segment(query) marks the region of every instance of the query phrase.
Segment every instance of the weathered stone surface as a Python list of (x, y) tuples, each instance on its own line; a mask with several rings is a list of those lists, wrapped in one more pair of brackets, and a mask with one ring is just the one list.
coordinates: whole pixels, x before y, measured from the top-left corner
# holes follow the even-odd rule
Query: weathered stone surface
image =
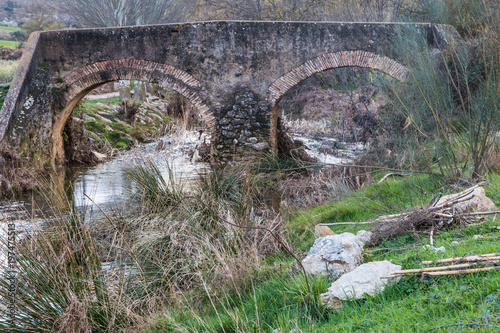
[(364, 245), (368, 242), (372, 233), (362, 230), (355, 235), (351, 233), (344, 233), (337, 235), (332, 235), (323, 237), (317, 239), (306, 257), (302, 262), (305, 269), (308, 273), (315, 274), (330, 274), (333, 276), (339, 276), (354, 269), (362, 263), (363, 258), (362, 254)]
[[(321, 302), (325, 307), (340, 308), (341, 304), (339, 300), (347, 300), (364, 298), (364, 294), (373, 296), (378, 292), (383, 291), (389, 279), (383, 279), (381, 278), (391, 276), (393, 272), (401, 270), (401, 266), (393, 264), (388, 261), (380, 261), (378, 262), (372, 262), (361, 265), (352, 271), (343, 275), (333, 283), (326, 293), (321, 294)], [(400, 278), (395, 276), (394, 281)]]
[[(239, 137), (242, 131), (248, 130), (262, 142), (266, 141), (277, 149), (276, 129), (279, 109), (274, 107), (288, 90), (314, 74), (333, 68), (353, 66), (377, 69), (400, 80), (405, 78), (406, 68), (400, 64), (394, 51), (392, 37), (402, 24), (398, 23), (259, 22), (216, 21), (164, 25), (95, 29), (72, 29), (61, 31), (36, 32), (31, 35), (0, 115), (0, 140), (29, 135), (32, 128), (22, 125), (22, 110), (28, 112), (35, 128), (39, 128), (37, 120), (53, 126), (44, 132), (37, 149), (46, 151), (57, 159), (64, 159), (63, 134), (65, 124), (78, 102), (91, 90), (105, 83), (123, 80), (132, 80), (154, 83), (178, 92), (191, 101), (212, 133), (214, 147), (222, 146), (219, 156), (248, 148), (243, 141), (235, 147), (228, 147), (218, 121), (224, 118), (231, 120), (237, 117), (246, 121), (230, 138)], [(411, 23), (412, 27), (419, 29), (428, 36), (429, 47), (439, 47), (448, 43), (448, 30), (439, 25)], [(37, 81), (36, 76), (40, 70), (44, 74)], [(51, 132), (51, 139), (47, 140), (47, 132)]]
[[(464, 199), (473, 196), (470, 200), (466, 200), (455, 204), (453, 206), (457, 211), (461, 213), (470, 212), (486, 212), (497, 211), (498, 209), (491, 199), (488, 198), (485, 193), (484, 188), (478, 187), (469, 195), (463, 198)], [(436, 205), (437, 206), (444, 203), (449, 200), (457, 197), (457, 194), (449, 194), (451, 195), (446, 195), (440, 198)]]

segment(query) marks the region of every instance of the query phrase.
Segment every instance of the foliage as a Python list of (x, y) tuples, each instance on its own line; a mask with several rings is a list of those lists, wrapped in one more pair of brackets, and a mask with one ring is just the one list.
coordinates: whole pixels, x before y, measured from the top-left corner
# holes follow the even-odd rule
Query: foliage
[(29, 17), (21, 27), (29, 33), (36, 31), (55, 30), (61, 30), (67, 27), (65, 26), (67, 25), (57, 22), (56, 9), (48, 3), (42, 1), (42, 2), (33, 3), (28, 7)]
[(389, 91), (389, 95), (393, 97), (393, 108), (386, 114), (390, 118), (397, 118), (398, 114), (403, 116), (399, 125), (393, 127), (395, 147), (399, 155), (399, 162), (403, 165), (426, 169), (430, 171), (438, 167), (442, 175), (452, 179), (458, 179), (462, 177), (479, 177), (485, 172), (495, 139), (495, 134), (500, 128), (500, 102), (498, 92), (499, 81), (498, 68), (492, 60), (486, 44), (468, 41), (449, 47), (446, 51), (435, 54), (425, 46), (424, 37), (407, 28), (399, 37), (397, 47), (406, 65), (410, 70), (407, 83)]
[(0, 60), (0, 83), (10, 83), (12, 80), (16, 72), (19, 62), (20, 61), (4, 60)]
[(194, 4), (192, 0), (185, 1), (173, 0), (152, 0), (148, 1), (132, 0), (64, 0), (66, 12), (77, 20), (81, 25), (88, 27), (104, 27), (129, 26), (178, 22), (182, 22), (191, 9)]

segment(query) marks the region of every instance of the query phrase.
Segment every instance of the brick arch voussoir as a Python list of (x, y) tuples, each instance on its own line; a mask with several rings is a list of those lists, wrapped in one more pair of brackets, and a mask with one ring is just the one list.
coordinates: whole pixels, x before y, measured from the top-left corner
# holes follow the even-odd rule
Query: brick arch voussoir
[(123, 59), (121, 60), (110, 60), (91, 64), (76, 70), (66, 76), (61, 83), (55, 83), (60, 88), (64, 88), (66, 91), (64, 98), (67, 105), (71, 104), (76, 99), (81, 99), (81, 97), (94, 88), (104, 83), (121, 80), (134, 80), (146, 82), (156, 83), (165, 88), (174, 90), (186, 97), (195, 105), (206, 124), (212, 130), (215, 125), (215, 119), (209, 108), (198, 93), (200, 82), (188, 73), (173, 66), (149, 61), (134, 59)]
[(331, 69), (345, 67), (362, 67), (374, 69), (381, 71), (398, 80), (404, 82), (409, 71), (405, 66), (390, 58), (370, 52), (358, 50), (359, 51), (344, 51), (325, 54), (310, 60), (299, 66), (275, 81), (268, 89), (268, 96), (269, 102), (273, 105), (283, 97), (290, 89), (309, 77), (315, 74)]

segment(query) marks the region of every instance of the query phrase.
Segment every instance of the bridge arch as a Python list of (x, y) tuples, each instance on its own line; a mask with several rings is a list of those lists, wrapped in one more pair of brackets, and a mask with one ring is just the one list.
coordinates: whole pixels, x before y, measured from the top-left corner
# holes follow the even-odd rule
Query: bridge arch
[(111, 60), (94, 63), (73, 71), (62, 79), (58, 79), (52, 92), (63, 92), (64, 96), (60, 102), (64, 107), (52, 127), (52, 139), (53, 143), (52, 160), (64, 160), (64, 148), (62, 135), (66, 122), (79, 102), (92, 90), (106, 83), (121, 80), (133, 80), (158, 84), (162, 87), (176, 91), (191, 101), (194, 105), (212, 133), (214, 133), (215, 119), (209, 108), (198, 94), (200, 82), (186, 72), (169, 65), (149, 61), (133, 59), (125, 59), (123, 60)]
[(270, 123), (271, 123), (270, 143), (274, 152), (277, 152), (277, 129), (279, 113), (279, 103), (285, 94), (292, 88), (313, 75), (331, 69), (346, 67), (361, 67), (379, 70), (399, 81), (404, 82), (409, 71), (405, 66), (390, 58), (367, 51), (358, 50), (356, 51), (343, 51), (324, 54), (310, 60), (295, 68), (272, 83), (269, 87), (267, 92), (269, 101), (272, 107)]

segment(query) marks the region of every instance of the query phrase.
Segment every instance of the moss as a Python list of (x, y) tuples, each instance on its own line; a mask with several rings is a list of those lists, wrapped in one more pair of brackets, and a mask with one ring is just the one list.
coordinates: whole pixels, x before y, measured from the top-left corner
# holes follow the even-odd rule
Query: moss
[(98, 120), (88, 120), (84, 122), (86, 127), (89, 131), (100, 133), (102, 133), (106, 131), (106, 127), (102, 121)]

